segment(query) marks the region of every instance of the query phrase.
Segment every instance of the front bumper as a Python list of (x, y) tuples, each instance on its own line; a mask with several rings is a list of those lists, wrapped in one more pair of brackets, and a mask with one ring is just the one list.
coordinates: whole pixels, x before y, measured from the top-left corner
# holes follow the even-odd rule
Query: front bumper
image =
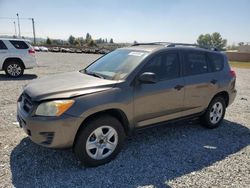
[(17, 119), (20, 125), (24, 130), (32, 141), (40, 145), (51, 148), (68, 148), (72, 146), (74, 142), (74, 141), (77, 131), (81, 124), (81, 120), (82, 119), (65, 114), (64, 114), (59, 117), (50, 117), (32, 116), (32, 115), (25, 112), (21, 107), (20, 103), (18, 101), (17, 112)]

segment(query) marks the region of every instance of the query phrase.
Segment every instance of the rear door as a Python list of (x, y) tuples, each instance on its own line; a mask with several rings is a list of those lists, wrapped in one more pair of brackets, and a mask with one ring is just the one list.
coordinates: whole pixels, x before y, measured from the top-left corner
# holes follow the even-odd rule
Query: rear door
[(180, 60), (178, 51), (173, 51), (169, 52), (163, 52), (154, 56), (150, 59), (140, 73), (151, 72), (155, 73), (158, 79), (158, 82), (153, 84), (147, 84), (139, 83), (135, 86), (134, 91), (134, 111), (135, 119), (137, 126), (141, 127), (160, 122), (180, 117), (182, 113), (181, 112), (183, 107), (184, 91), (183, 87), (184, 81), (180, 74)]
[(182, 50), (183, 65), (184, 79), (185, 86), (184, 105), (185, 110), (183, 111), (183, 115), (189, 115), (201, 112), (205, 110), (209, 103), (212, 98), (215, 94), (218, 89), (218, 79), (215, 74), (211, 71), (208, 62), (207, 52), (196, 50)]
[(0, 71), (2, 68), (3, 63), (6, 58), (8, 50), (6, 45), (5, 44), (1, 39), (0, 42)]

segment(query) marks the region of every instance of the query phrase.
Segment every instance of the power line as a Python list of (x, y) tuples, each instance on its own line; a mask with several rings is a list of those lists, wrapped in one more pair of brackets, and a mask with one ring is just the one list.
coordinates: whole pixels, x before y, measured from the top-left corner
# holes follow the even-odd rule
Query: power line
[[(15, 20), (17, 19), (18, 23), (19, 39), (21, 36), (20, 24), (19, 20), (31, 20), (32, 22), (33, 35), (34, 39), (34, 44), (36, 44), (36, 40), (35, 27), (35, 23), (34, 18), (20, 18), (18, 12), (17, 15), (16, 13), (17, 17), (18, 18), (8, 17), (0, 17), (0, 19), (11, 20)], [(15, 33), (16, 35), (16, 26), (15, 21), (14, 21)]]
[[(16, 20), (18, 18), (9, 17), (0, 17), (0, 19), (5, 19)], [(31, 20), (33, 18), (19, 18), (21, 20)]]
[(15, 19), (17, 18), (5, 17), (0, 17), (0, 19)]

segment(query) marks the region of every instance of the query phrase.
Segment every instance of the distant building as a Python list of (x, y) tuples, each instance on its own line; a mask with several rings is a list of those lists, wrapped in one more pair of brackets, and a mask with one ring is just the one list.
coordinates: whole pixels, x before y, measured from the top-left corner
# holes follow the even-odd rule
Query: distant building
[(241, 45), (239, 47), (238, 52), (243, 53), (250, 53), (250, 43), (245, 43), (247, 44)]

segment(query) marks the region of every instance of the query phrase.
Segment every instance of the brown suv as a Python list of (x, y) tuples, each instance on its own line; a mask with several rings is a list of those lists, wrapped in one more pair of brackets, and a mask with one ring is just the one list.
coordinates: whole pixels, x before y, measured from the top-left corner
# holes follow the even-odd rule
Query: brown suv
[(121, 149), (125, 138), (131, 131), (172, 120), (194, 117), (200, 117), (204, 126), (211, 128), (219, 126), (224, 116), (226, 109), (233, 101), (236, 95), (235, 83), (236, 79), (235, 72), (230, 69), (227, 58), (223, 53), (185, 44), (167, 43), (149, 43), (145, 44), (137, 44), (133, 46), (116, 50), (102, 57), (81, 71), (60, 74), (35, 80), (26, 86), (18, 101), (17, 116), (20, 125), (34, 142), (45, 147), (56, 148), (72, 147), (79, 160), (87, 166), (97, 166), (108, 162), (114, 158)]

